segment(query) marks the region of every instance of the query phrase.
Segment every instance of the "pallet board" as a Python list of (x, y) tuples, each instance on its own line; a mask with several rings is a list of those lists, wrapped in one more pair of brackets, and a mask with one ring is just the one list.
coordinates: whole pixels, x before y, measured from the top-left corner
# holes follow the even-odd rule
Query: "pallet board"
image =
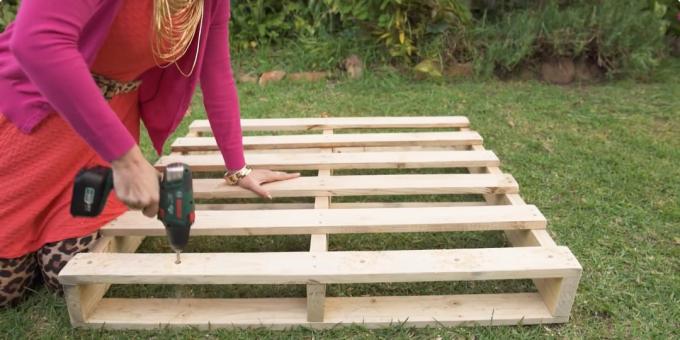
[[(173, 162), (185, 162), (202, 175), (193, 180), (197, 210), (191, 236), (311, 235), (308, 252), (204, 253), (183, 253), (181, 265), (174, 264), (174, 254), (135, 254), (144, 236), (165, 236), (163, 224), (136, 211), (127, 212), (101, 229), (102, 238), (92, 252), (78, 255), (60, 272), (72, 324), (77, 327), (140, 329), (164, 327), (230, 328), (237, 327), (268, 327), (279, 330), (299, 325), (322, 329), (355, 322), (371, 328), (402, 324), (413, 326), (502, 325), (557, 323), (568, 322), (582, 268), (568, 248), (556, 245), (546, 230), (547, 220), (537, 206), (526, 204), (519, 194), (519, 185), (511, 175), (501, 172), (498, 156), (483, 147), (481, 135), (469, 128), (468, 118), (457, 116), (431, 117), (373, 117), (265, 119), (242, 119), (243, 131), (272, 131), (272, 135), (244, 136), (247, 163), (254, 167), (278, 170), (316, 170), (316, 175), (266, 185), (274, 198), (314, 198), (312, 203), (237, 202), (233, 199), (256, 199), (254, 193), (225, 184), (218, 174), (226, 168), (207, 121), (193, 121), (188, 137), (177, 138), (172, 147), (173, 153), (157, 160), (158, 170)], [(387, 233), (450, 232), (503, 231), (512, 246), (507, 248), (329, 251), (327, 240), (337, 234)], [(226, 290), (233, 284), (306, 284), (306, 297), (217, 299), (183, 298), (105, 298), (110, 284), (196, 284), (223, 285)], [(535, 291), (490, 294), (336, 297), (327, 296), (326, 284), (357, 284), (395, 282), (527, 280), (534, 282)], [(417, 169), (418, 173), (372, 174), (377, 169)], [(335, 170), (362, 169), (362, 174), (334, 175)], [(333, 197), (357, 197), (357, 202), (333, 202)], [(383, 199), (401, 195), (398, 202)], [(426, 175), (422, 169), (439, 169)], [(465, 199), (445, 201), (454, 195)]]
[[(247, 210), (227, 211), (213, 210), (196, 212), (196, 221), (192, 228), (192, 235), (234, 236), (239, 235), (279, 235), (312, 234), (316, 232), (330, 234), (347, 233), (423, 232), (528, 229), (541, 229), (546, 227), (546, 219), (535, 206), (476, 206), (442, 207), (326, 209)], [(149, 236), (161, 236), (166, 233), (160, 220), (150, 220), (139, 212), (133, 211), (122, 216), (101, 229), (103, 235), (118, 236), (134, 235)]]
[[(412, 169), (433, 168), (451, 168), (497, 166), (501, 163), (492, 151), (394, 151), (392, 152), (320, 153), (297, 153), (246, 154), (246, 162), (254, 168), (265, 168), (275, 170), (307, 170), (330, 169), (334, 170), (345, 169), (383, 169), (408, 168)], [(191, 166), (192, 170), (198, 172), (225, 171), (226, 167), (220, 154), (177, 155), (162, 156), (155, 165), (160, 169), (171, 163), (182, 162)]]
[[(301, 135), (257, 136), (247, 136), (243, 138), (244, 150), (263, 149), (321, 148), (350, 147), (381, 147), (410, 145), (423, 146), (449, 146), (482, 144), (482, 137), (476, 132), (429, 132), (425, 133), (383, 133), (349, 134), (317, 135), (319, 134)], [(180, 152), (203, 151), (218, 151), (218, 146), (214, 137), (180, 137), (173, 144), (173, 149)]]

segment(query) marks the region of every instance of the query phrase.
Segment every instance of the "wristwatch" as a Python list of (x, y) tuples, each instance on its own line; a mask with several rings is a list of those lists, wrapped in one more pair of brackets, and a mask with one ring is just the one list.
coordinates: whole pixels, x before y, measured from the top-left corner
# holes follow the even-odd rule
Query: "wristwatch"
[(247, 166), (245, 166), (239, 170), (231, 172), (226, 172), (224, 176), (224, 178), (229, 185), (237, 185), (240, 180), (241, 179), (245, 177), (251, 173), (252, 169), (246, 165)]

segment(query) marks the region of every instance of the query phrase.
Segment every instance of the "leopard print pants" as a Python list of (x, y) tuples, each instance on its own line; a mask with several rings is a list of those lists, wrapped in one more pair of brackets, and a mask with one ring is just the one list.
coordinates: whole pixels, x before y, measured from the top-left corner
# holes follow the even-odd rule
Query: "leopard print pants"
[(46, 244), (35, 252), (13, 259), (0, 259), (0, 307), (12, 306), (20, 302), (25, 295), (26, 291), (32, 284), (41, 279), (49, 290), (59, 294), (63, 293), (62, 288), (57, 279), (58, 273), (75, 254), (88, 251), (98, 237), (98, 231), (90, 235)]

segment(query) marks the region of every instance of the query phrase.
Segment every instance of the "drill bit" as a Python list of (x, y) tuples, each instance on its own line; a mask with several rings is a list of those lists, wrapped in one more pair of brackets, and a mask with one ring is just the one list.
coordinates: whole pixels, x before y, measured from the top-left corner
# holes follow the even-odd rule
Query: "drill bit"
[(176, 259), (175, 264), (180, 264), (181, 262), (181, 257), (180, 259), (181, 251), (177, 250), (176, 253)]

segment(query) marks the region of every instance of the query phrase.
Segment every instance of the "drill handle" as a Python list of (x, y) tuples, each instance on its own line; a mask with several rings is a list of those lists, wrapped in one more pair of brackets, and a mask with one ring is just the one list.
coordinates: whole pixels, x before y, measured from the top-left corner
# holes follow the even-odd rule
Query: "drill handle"
[(111, 168), (101, 166), (97, 166), (92, 168), (83, 169), (77, 174), (74, 182), (73, 193), (71, 203), (71, 214), (76, 217), (96, 217), (101, 213), (106, 203), (109, 194), (113, 186), (113, 176)]

